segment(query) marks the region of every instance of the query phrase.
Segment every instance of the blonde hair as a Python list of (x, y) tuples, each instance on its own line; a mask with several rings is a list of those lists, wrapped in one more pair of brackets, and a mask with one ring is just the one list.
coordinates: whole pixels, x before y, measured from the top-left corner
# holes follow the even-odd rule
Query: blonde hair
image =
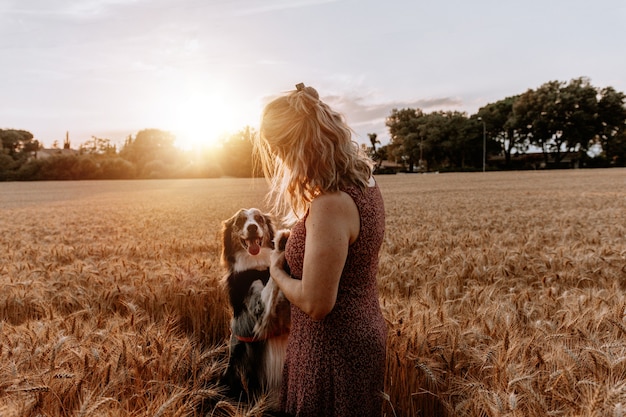
[(255, 141), (255, 148), (260, 158), (265, 175), (270, 183), (269, 202), (276, 214), (300, 218), (305, 214), (311, 201), (321, 193), (338, 191), (341, 187), (355, 185), (364, 189), (367, 185), (372, 173), (372, 162), (359, 148), (358, 144), (352, 140), (352, 132), (345, 122), (343, 116), (321, 101), (317, 92), (314, 88), (299, 84), (297, 89), (275, 99), (266, 105), (262, 114), (260, 131)]

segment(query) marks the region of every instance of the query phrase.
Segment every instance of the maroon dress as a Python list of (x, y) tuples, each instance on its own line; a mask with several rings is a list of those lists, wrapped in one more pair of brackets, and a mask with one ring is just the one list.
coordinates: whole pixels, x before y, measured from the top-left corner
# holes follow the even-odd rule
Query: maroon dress
[[(378, 256), (385, 229), (385, 218), (383, 201), (378, 185), (362, 190), (356, 187), (343, 189), (354, 201), (360, 213), (360, 229), (358, 237), (350, 247), (340, 281), (336, 303), (332, 311), (322, 321), (314, 321), (297, 307), (292, 305), (291, 310), (292, 325), (289, 337), (281, 397), (281, 408), (288, 414), (299, 417), (319, 417), (380, 416), (382, 411), (382, 394), (384, 380), (387, 328), (380, 309), (377, 285)], [(301, 279), (306, 238), (305, 219), (299, 221), (293, 228), (286, 247), (286, 258), (294, 278)]]

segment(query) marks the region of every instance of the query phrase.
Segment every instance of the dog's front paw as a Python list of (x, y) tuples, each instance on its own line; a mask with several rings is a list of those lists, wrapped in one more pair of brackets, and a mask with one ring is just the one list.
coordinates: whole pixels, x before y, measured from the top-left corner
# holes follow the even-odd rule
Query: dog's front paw
[(276, 232), (274, 241), (275, 249), (279, 251), (284, 251), (287, 243), (287, 241), (290, 235), (290, 231), (287, 229), (283, 229)]
[[(285, 250), (287, 242), (290, 236), (290, 230), (286, 229), (283, 229), (276, 232), (274, 240), (274, 250), (272, 256), (274, 257), (281, 256)], [(282, 269), (290, 275), (291, 273), (290, 268), (286, 260), (282, 263)]]

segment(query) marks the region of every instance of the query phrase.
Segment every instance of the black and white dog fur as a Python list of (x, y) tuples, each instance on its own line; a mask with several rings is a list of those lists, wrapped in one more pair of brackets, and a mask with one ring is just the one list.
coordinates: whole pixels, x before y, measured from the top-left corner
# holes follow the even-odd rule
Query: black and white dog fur
[(231, 324), (230, 351), (228, 365), (224, 375), (224, 381), (228, 387), (230, 396), (244, 400), (249, 400), (266, 395), (269, 404), (277, 401), (281, 383), (288, 335), (290, 327), (290, 304), (269, 275), (270, 255), (276, 245), (280, 250), (284, 250), (289, 231), (276, 231), (271, 217), (254, 208), (240, 210), (228, 220), (224, 221), (222, 231), (223, 239), (222, 262), (228, 271), (224, 281), (228, 292), (233, 313)]

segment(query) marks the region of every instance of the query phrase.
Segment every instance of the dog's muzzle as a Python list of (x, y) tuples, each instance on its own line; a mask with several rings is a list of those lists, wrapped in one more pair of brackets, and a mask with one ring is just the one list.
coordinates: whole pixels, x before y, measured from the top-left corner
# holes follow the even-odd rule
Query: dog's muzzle
[(243, 239), (242, 237), (241, 242), (241, 243), (243, 247), (247, 250), (250, 255), (254, 256), (258, 255), (261, 249), (262, 239), (263, 238), (255, 237), (253, 238)]

